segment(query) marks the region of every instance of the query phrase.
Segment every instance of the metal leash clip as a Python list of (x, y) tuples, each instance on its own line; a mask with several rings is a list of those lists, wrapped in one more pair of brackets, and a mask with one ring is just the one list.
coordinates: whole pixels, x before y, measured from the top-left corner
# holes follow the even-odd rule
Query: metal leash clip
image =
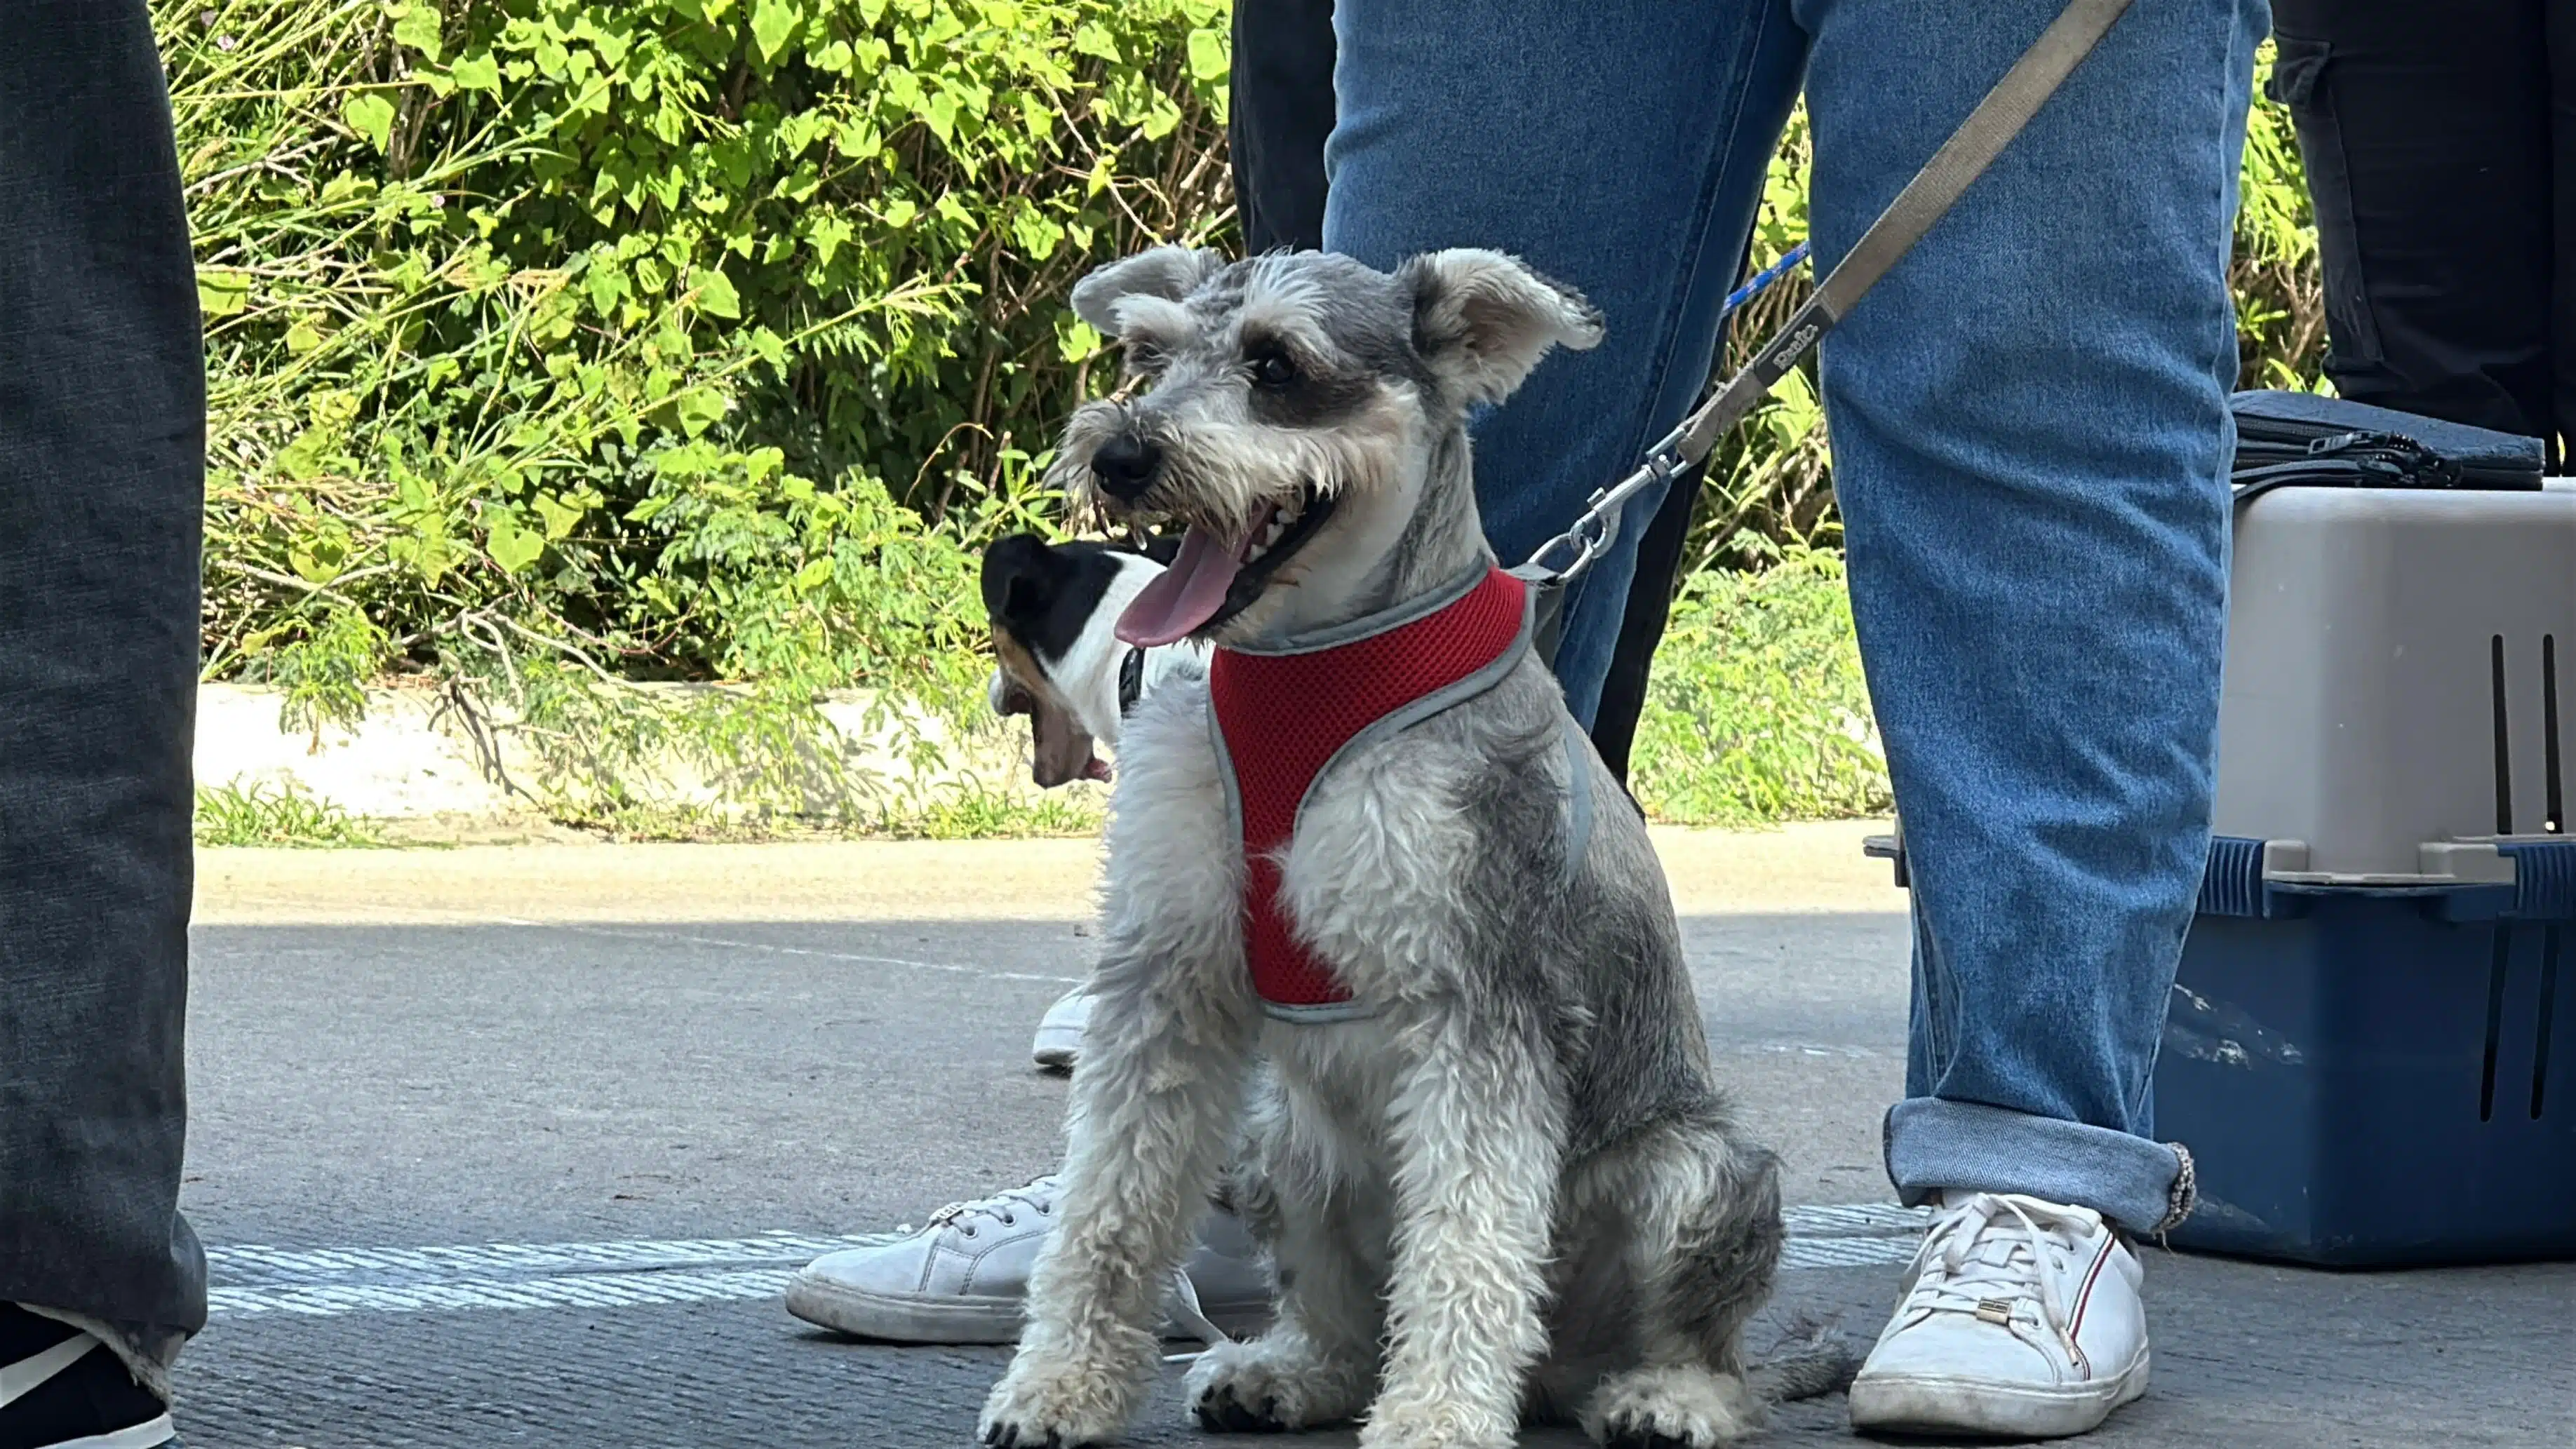
[[(1562, 586), (1580, 576), (1610, 548), (1617, 538), (1625, 506), (1639, 493), (1658, 482), (1669, 487), (1690, 465), (1681, 451), (1685, 430), (1677, 428), (1654, 447), (1638, 468), (1617, 483), (1591, 493), (1584, 513), (1566, 530), (1545, 542), (1513, 573), (1527, 581), (1540, 579)], [(1563, 546), (1573, 546), (1576, 554), (1560, 568), (1551, 568), (1546, 560)]]
[[(1567, 588), (1606, 553), (1618, 537), (1624, 507), (1642, 490), (1659, 481), (1669, 486), (1689, 465), (1680, 451), (1684, 433), (1679, 427), (1652, 449), (1645, 462), (1616, 484), (1591, 494), (1586, 509), (1570, 528), (1542, 544), (1525, 562), (1507, 571), (1529, 590), (1533, 598), (1533, 647), (1539, 658), (1553, 667)], [(1561, 567), (1551, 566), (1548, 558), (1567, 546), (1575, 552)]]

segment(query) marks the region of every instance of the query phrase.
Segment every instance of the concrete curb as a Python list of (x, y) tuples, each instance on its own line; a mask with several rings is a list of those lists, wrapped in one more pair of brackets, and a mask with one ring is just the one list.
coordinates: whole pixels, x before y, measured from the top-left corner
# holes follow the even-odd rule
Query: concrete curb
[[(498, 785), (433, 690), (371, 690), (367, 716), (356, 730), (280, 731), (278, 690), (218, 683), (201, 687), (195, 761), (200, 787), (293, 789), (357, 817), (393, 824), (395, 840), (473, 845), (459, 850), (204, 849), (199, 852), (197, 920), (209, 924), (687, 921), (1086, 920), (1093, 914), (1100, 846), (1095, 838), (962, 841), (793, 841), (751, 844), (613, 844), (551, 825), (535, 803)], [(1680, 912), (1685, 915), (1903, 911), (1885, 864), (1862, 857), (1861, 840), (1886, 822), (1818, 822), (1750, 832), (1659, 826), (1652, 831)], [(1015, 800), (1031, 801), (1025, 728), (1005, 727), (961, 741), (919, 721), (954, 764), (937, 773), (912, 770), (891, 740), (862, 732), (865, 698), (831, 701), (823, 713), (847, 737), (861, 739), (864, 764), (900, 790), (964, 785)], [(716, 793), (676, 765), (661, 784), (673, 798), (704, 804)], [(501, 766), (517, 780), (534, 775), (505, 745)]]
[[(365, 716), (354, 730), (327, 725), (315, 733), (281, 729), (281, 691), (261, 686), (216, 683), (199, 689), (194, 765), (200, 789), (293, 791), (367, 820), (403, 823), (464, 839), (502, 825), (542, 833), (545, 817), (533, 755), (504, 732), (488, 757), (436, 689), (370, 688)], [(826, 701), (820, 713), (856, 751), (857, 775), (865, 787), (895, 801), (964, 788), (1025, 803), (1037, 793), (1028, 779), (1026, 729), (995, 727), (962, 735), (918, 709), (902, 715), (904, 726), (938, 747), (939, 767), (922, 769), (901, 729), (869, 726), (870, 696), (854, 693)], [(725, 796), (704, 772), (676, 755), (649, 766), (649, 778), (621, 781), (640, 798), (679, 806), (718, 807)], [(677, 693), (693, 686), (641, 686), (647, 691)]]

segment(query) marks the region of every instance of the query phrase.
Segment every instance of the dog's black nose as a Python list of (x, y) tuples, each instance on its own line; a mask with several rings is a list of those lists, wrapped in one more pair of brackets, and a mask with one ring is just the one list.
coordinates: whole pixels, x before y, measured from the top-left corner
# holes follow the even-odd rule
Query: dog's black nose
[(1143, 495), (1151, 485), (1163, 458), (1159, 448), (1134, 434), (1122, 432), (1103, 443), (1093, 454), (1090, 465), (1102, 491), (1121, 501), (1133, 501)]

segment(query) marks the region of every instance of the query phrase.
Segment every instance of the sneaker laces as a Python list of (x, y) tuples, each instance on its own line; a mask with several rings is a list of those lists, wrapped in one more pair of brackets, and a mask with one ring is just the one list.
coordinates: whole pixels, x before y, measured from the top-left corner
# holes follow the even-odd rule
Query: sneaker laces
[[(1062, 1194), (1061, 1176), (1051, 1174), (983, 1198), (949, 1203), (930, 1214), (920, 1230), (909, 1224), (900, 1225), (890, 1237), (910, 1236), (917, 1231), (955, 1226), (971, 1238), (980, 1222), (1014, 1226), (1022, 1210), (1050, 1217)], [(1175, 1325), (1210, 1349), (1233, 1340), (1207, 1316), (1199, 1294), (1185, 1267), (1174, 1268), (1167, 1310)], [(1177, 1363), (1195, 1360), (1205, 1350), (1165, 1355), (1165, 1362)]]
[(2078, 1249), (2075, 1229), (2090, 1226), (2089, 1213), (2020, 1195), (1979, 1193), (1935, 1219), (1913, 1263), (1914, 1283), (1905, 1303), (1908, 1315), (1926, 1316), (1934, 1312), (1966, 1312), (1998, 1326), (2009, 1326), (2013, 1302), (2024, 1299), (2036, 1304), (2046, 1325), (2063, 1340), (2069, 1333), (2069, 1309), (2061, 1300), (2048, 1255), (2069, 1259)]
[(910, 1236), (917, 1232), (956, 1226), (968, 1237), (975, 1236), (979, 1223), (1015, 1226), (1022, 1211), (1050, 1217), (1061, 1196), (1061, 1177), (1051, 1174), (1035, 1178), (1024, 1184), (978, 1199), (948, 1203), (931, 1213), (919, 1229), (908, 1223), (899, 1225), (892, 1236)]

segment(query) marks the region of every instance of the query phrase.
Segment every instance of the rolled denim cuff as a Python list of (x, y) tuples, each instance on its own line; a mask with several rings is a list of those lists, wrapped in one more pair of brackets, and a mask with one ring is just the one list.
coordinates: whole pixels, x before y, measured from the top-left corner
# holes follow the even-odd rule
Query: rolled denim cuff
[(1944, 1190), (2019, 1194), (2092, 1209), (2131, 1233), (2144, 1235), (2167, 1231), (2190, 1213), (2195, 1194), (2190, 1155), (2177, 1144), (2164, 1144), (2114, 1130), (2023, 1113), (1989, 1105), (1916, 1097), (1898, 1103), (1887, 1112), (1883, 1134), (1887, 1173), (1906, 1205), (1922, 1205)]

